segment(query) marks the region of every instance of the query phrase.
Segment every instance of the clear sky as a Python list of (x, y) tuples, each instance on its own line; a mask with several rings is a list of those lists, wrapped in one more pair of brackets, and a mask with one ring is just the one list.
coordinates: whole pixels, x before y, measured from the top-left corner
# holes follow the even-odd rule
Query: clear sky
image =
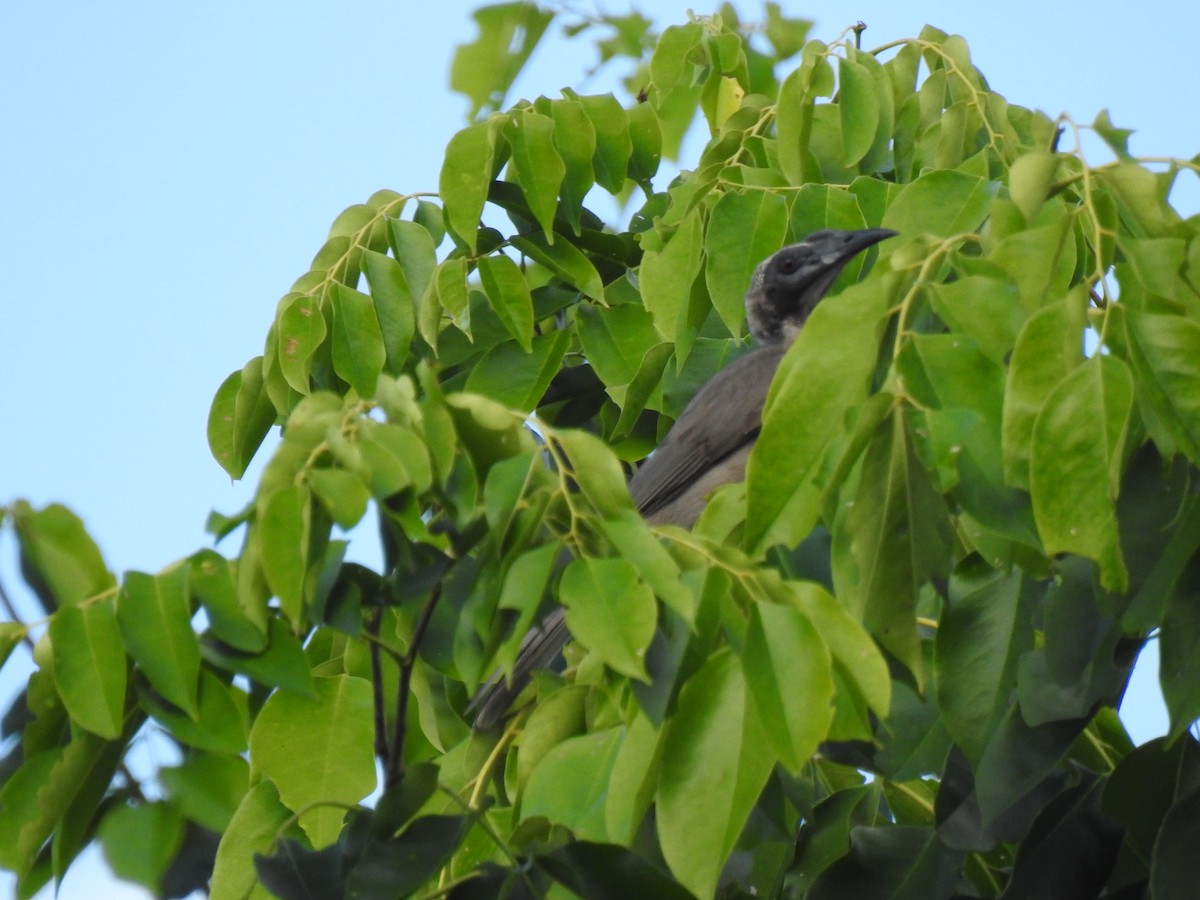
[[(209, 403), (221, 380), (260, 351), (277, 300), (304, 271), (337, 213), (383, 187), (405, 192), (436, 189), (442, 149), (467, 114), (467, 102), (447, 90), (452, 47), (475, 36), (468, 3), (288, 0), (94, 3), (41, 0), (0, 6), (0, 503), (22, 496), (36, 505), (64, 501), (83, 517), (113, 570), (154, 570), (207, 544), (202, 525), (210, 508), (230, 512), (244, 504), (257, 472), (234, 486), (209, 455), (204, 435)], [(1180, 0), (1018, 0), (989, 4), (955, 0), (810, 0), (782, 3), (788, 14), (817, 20), (813, 36), (830, 41), (858, 19), (867, 23), (864, 48), (915, 35), (926, 22), (964, 35), (992, 87), (1015, 103), (1089, 122), (1105, 106), (1118, 126), (1137, 129), (1130, 147), (1139, 155), (1191, 157), (1200, 151), (1200, 118), (1195, 113), (1195, 39), (1200, 13)], [(547, 94), (579, 83), (593, 60), (589, 44), (564, 41), (554, 25), (513, 96)], [(71, 871), (59, 895), (64, 900), (144, 898), (144, 893), (115, 881), (94, 854)], [(1153, 676), (1156, 660), (1146, 657), (1123, 715), (1138, 741), (1162, 733), (1164, 719)], [(698, 0), (649, 0), (633, 5), (662, 26), (685, 21), (687, 8), (710, 11)], [(15, 657), (0, 678), (0, 710), (6, 708), (28, 666)], [(9, 592), (21, 595), (10, 541), (0, 543), (0, 576)], [(1200, 211), (1200, 188), (1185, 175), (1175, 205), (1187, 215)], [(631, 5), (609, 0), (598, 5), (609, 13), (627, 12)], [(757, 18), (758, 5), (741, 2), (744, 18)], [(10, 895), (12, 881), (0, 872), (0, 896)], [(584, 88), (608, 90), (603, 78)]]

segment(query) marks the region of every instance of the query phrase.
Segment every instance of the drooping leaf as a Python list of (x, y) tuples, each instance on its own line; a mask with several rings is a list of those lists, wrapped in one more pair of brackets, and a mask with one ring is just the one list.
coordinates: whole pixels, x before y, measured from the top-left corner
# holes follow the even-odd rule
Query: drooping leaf
[(73, 721), (94, 734), (109, 739), (117, 738), (123, 730), (128, 669), (113, 601), (109, 598), (99, 602), (63, 607), (51, 621), (49, 631), (54, 653), (54, 679), (60, 695)]
[(571, 563), (562, 575), (561, 597), (566, 607), (566, 620), (571, 632), (612, 669), (630, 677), (649, 680), (642, 659), (654, 633), (657, 609), (652, 592), (640, 581), (633, 566), (621, 559), (580, 559)]
[(749, 698), (779, 760), (792, 771), (798, 771), (816, 750), (818, 743), (826, 737), (833, 710), (832, 701), (834, 686), (829, 651), (811, 622), (796, 608), (762, 602), (753, 607), (742, 658), (742, 667), (745, 672)]
[[(259, 713), (250, 735), (250, 756), (253, 769), (269, 778), (279, 791), (281, 801), (300, 816), (300, 824), (316, 848), (328, 846), (340, 834), (344, 812), (340, 805), (356, 803), (373, 789), (376, 781), (373, 754), (371, 687), (365, 680), (344, 676), (313, 679), (316, 695), (311, 699), (284, 691), (271, 695)], [(313, 806), (321, 802), (338, 805)]]
[(1124, 590), (1128, 577), (1119, 544), (1114, 507), (1132, 402), (1132, 378), (1126, 365), (1110, 355), (1097, 355), (1070, 373), (1052, 390), (1034, 424), (1030, 465), (1030, 489), (1035, 517), (1047, 553), (1077, 552), (1100, 564), (1102, 585), (1112, 590)]
[(439, 183), (439, 194), (443, 203), (447, 227), (451, 234), (473, 254), (477, 246), (477, 230), (492, 177), (494, 145), (494, 132), (489, 124), (481, 123), (469, 126), (458, 132), (447, 145)]
[(154, 576), (136, 572), (126, 572), (116, 604), (117, 621), (125, 648), (159, 694), (194, 719), (200, 715), (197, 700), (200, 671), (200, 653), (196, 636), (191, 626), (191, 613), (187, 588), (188, 570), (187, 566), (180, 566)]
[(729, 192), (722, 195), (711, 212), (704, 239), (706, 282), (713, 305), (731, 334), (738, 337), (741, 333), (744, 316), (743, 299), (756, 266), (781, 247), (787, 228), (787, 207), (781, 195), (760, 191), (743, 193)]
[(503, 133), (512, 151), (511, 163), (530, 209), (543, 230), (543, 235), (548, 243), (554, 243), (553, 222), (559, 193), (566, 171), (566, 167), (555, 146), (555, 124), (553, 119), (528, 109), (512, 114)]
[(770, 771), (774, 759), (757, 718), (747, 707), (745, 681), (735, 656), (727, 650), (715, 653), (681, 691), (678, 708), (667, 729), (657, 792), (659, 838), (666, 861), (677, 878), (697, 896), (711, 896), (723, 864), (734, 845)]

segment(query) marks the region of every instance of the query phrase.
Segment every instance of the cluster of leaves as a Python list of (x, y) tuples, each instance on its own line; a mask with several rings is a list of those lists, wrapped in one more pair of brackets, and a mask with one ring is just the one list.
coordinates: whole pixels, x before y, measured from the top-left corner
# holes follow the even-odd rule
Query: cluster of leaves
[[(211, 521), (215, 536), (242, 535), (233, 557), (206, 548), (160, 573), (112, 577), (77, 519), (63, 508), (9, 507), (27, 578), (50, 617), (26, 693), (4, 723), (23, 737), (5, 760), (0, 864), (19, 873), (27, 896), (98, 836), (118, 872), (169, 896), (211, 879), (213, 897), (528, 896), (557, 891), (587, 896), (1186, 896), (1196, 881), (1189, 843), (1200, 819), (1200, 754), (1187, 728), (1200, 713), (1198, 579), (1200, 536), (1200, 222), (1181, 219), (1165, 200), (1183, 161), (1155, 173), (1128, 154), (1127, 133), (1095, 121), (1116, 159), (1098, 167), (1058, 145), (1077, 126), (1006, 102), (973, 67), (964, 39), (935, 30), (868, 53), (849, 39), (823, 44), (769, 3), (764, 29), (743, 28), (730, 10), (651, 35), (640, 16), (612, 19), (600, 53), (633, 60), (637, 101), (571, 93), (502, 108), (504, 95), (553, 16), (523, 2), (479, 10), (480, 41), (460, 51), (452, 77), (482, 117), (450, 139), (437, 196), (381, 192), (340, 215), (309, 271), (279, 303), (263, 352), (220, 386), (208, 426), (218, 462), (239, 478), (274, 424), (283, 432), (247, 510)], [(816, 228), (895, 228), (865, 277), (855, 260), (788, 352), (777, 375), (745, 483), (720, 489), (693, 531), (645, 525), (625, 491), (625, 468), (651, 450), (700, 384), (746, 347), (740, 299), (759, 260)], [(558, 603), (574, 636), (565, 673), (539, 672), (502, 733), (473, 732), (465, 708), (481, 680), (511, 668), (527, 629)], [(1114, 713), (1141, 645), (1153, 633), (1159, 640), (1170, 733), (1135, 750)], [(153, 800), (122, 763), (134, 739), (153, 728), (183, 748), (183, 763), (157, 771)], [(373, 510), (385, 547), (380, 571), (346, 561), (347, 536)], [(699, 115), (711, 136), (696, 161), (664, 185), (658, 170)], [(644, 195), (628, 226), (603, 221), (586, 202)], [(28, 633), (14, 623), (0, 628), (6, 654)]]

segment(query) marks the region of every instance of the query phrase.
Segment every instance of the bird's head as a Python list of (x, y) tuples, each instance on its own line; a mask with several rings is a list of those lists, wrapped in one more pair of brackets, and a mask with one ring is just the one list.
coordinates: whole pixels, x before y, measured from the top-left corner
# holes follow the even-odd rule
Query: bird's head
[(890, 229), (872, 228), (857, 230), (821, 230), (808, 235), (804, 240), (783, 248), (762, 262), (755, 270), (745, 300), (747, 319), (751, 333), (761, 345), (792, 340), (848, 261), (864, 249), (896, 234)]

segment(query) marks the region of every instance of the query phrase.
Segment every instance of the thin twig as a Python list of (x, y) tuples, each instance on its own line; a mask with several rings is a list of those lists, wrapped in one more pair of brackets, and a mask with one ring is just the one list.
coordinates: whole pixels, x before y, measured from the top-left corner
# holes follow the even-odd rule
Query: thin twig
[[(0, 582), (0, 601), (10, 618), (12, 622), (24, 625), (2, 582)], [(35, 646), (27, 628), (22, 636), (22, 640), (32, 652)]]
[(390, 789), (402, 780), (404, 771), (403, 760), (403, 751), (406, 729), (406, 719), (412, 674), (415, 666), (417, 653), (441, 594), (441, 585), (436, 583), (416, 623), (409, 646), (401, 663), (401, 670), (392, 740), (385, 768), (385, 789)]
[(380, 606), (374, 611), (368, 625), (368, 631), (373, 640), (368, 641), (372, 676), (375, 743), (375, 753), (380, 760), (386, 762), (389, 758), (389, 749), (387, 741), (384, 707), (384, 697), (380, 651), (379, 635), (383, 610)]

